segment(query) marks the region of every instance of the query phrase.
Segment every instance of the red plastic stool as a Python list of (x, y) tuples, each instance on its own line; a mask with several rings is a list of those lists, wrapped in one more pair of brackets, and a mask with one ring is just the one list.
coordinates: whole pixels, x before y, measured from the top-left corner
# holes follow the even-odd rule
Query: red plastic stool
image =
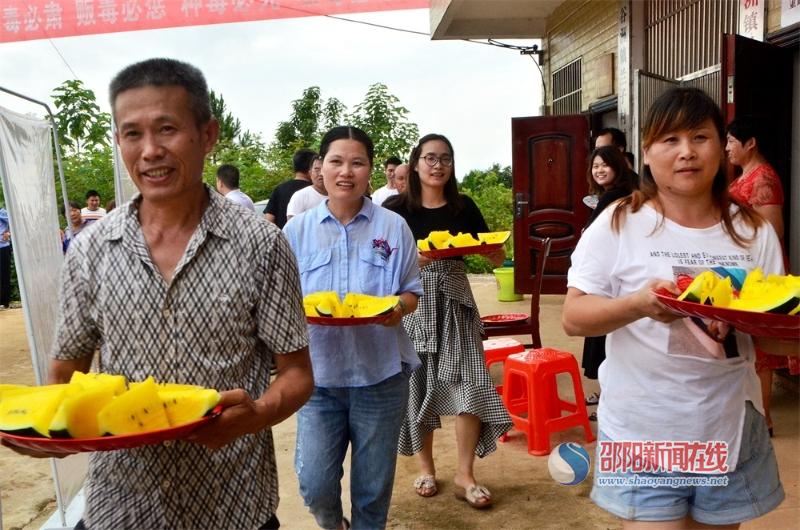
[[(516, 429), (526, 433), (528, 440), (528, 452), (533, 455), (542, 456), (550, 453), (550, 434), (577, 426), (583, 426), (586, 444), (594, 441), (595, 437), (592, 433), (585, 405), (585, 398), (575, 357), (570, 353), (547, 348), (541, 348), (507, 356), (504, 367), (504, 385), (503, 400)], [(556, 376), (561, 373), (568, 373), (572, 379), (576, 402), (569, 402), (561, 399), (558, 394)], [(569, 414), (561, 416), (565, 409)]]
[(486, 366), (488, 370), (492, 364), (504, 362), (509, 355), (515, 353), (524, 352), (525, 348), (521, 343), (516, 340), (509, 337), (501, 337), (497, 338), (484, 340), (483, 345)]

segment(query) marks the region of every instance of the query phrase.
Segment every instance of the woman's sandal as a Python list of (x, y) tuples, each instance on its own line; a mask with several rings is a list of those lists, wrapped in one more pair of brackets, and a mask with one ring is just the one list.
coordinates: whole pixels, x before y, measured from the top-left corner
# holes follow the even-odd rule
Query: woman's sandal
[(427, 498), (436, 495), (438, 491), (436, 484), (435, 475), (425, 474), (416, 478), (413, 484), (416, 492), (419, 496)]
[(585, 402), (586, 406), (594, 406), (599, 404), (600, 397), (600, 393), (598, 392), (594, 392), (594, 393), (586, 398), (585, 397)]
[(484, 486), (475, 484), (465, 489), (457, 487), (457, 488), (454, 494), (457, 499), (465, 501), (472, 507), (476, 509), (485, 509), (492, 506), (492, 502), (491, 495), (488, 489)]

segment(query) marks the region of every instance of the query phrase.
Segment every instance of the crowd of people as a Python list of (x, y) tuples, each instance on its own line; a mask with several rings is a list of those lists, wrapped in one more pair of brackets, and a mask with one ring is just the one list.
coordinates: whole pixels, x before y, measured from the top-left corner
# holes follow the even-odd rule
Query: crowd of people
[[(121, 156), (140, 194), (116, 210), (102, 209), (96, 191), (86, 192), (86, 208), (72, 202), (64, 238), (65, 257), (50, 381), (67, 382), (74, 370), (87, 371), (97, 355), (104, 370), (138, 380), (147, 376), (221, 389), (223, 412), (180, 443), (90, 454), (85, 511), (78, 528), (277, 528), (278, 473), (271, 427), (297, 413), (295, 468), (303, 500), (319, 526), (326, 529), (375, 529), (387, 526), (397, 455), (417, 455), (419, 474), (412, 487), (423, 499), (439, 494), (433, 440), (443, 416), (454, 416), (457, 458), (454, 482), (457, 498), (480, 510), (494, 505), (493, 495), (474, 474), (474, 459), (491, 454), (512, 423), (484, 363), (481, 321), (462, 258), (431, 259), (418, 253), (415, 241), (438, 229), (473, 234), (489, 230), (476, 202), (457, 190), (454, 145), (441, 133), (422, 136), (405, 162), (392, 156), (383, 163), (387, 185), (370, 193), (375, 148), (368, 134), (354, 126), (335, 126), (324, 135), (318, 153), (304, 148), (294, 155), (294, 178), (275, 188), (262, 217), (239, 187), (239, 170), (226, 164), (217, 169), (216, 190), (202, 182), (203, 162), (219, 137), (219, 126), (211, 116), (204, 74), (189, 64), (169, 59), (153, 59), (127, 66), (112, 81), (109, 90)], [(726, 442), (730, 456), (726, 487), (642, 488), (597, 485), (604, 472), (596, 469), (593, 502), (626, 521), (676, 521), (734, 525), (774, 509), (784, 499), (754, 367), (757, 350), (765, 354), (796, 355), (797, 343), (750, 338), (714, 323), (703, 331), (714, 339), (707, 342), (653, 296), (654, 287), (677, 293), (672, 256), (695, 248), (736, 261), (736, 267), (781, 273), (784, 265), (773, 207), (783, 199), (752, 141), (737, 129), (728, 129), (728, 156), (747, 171), (729, 194), (723, 161), (725, 131), (718, 107), (698, 89), (670, 89), (654, 103), (644, 127), (643, 172), (636, 176), (617, 133), (603, 130), (590, 157), (587, 178), (595, 209), (572, 257), (562, 321), (567, 334), (587, 337), (583, 360), (587, 377), (600, 379), (597, 422), (601, 442), (715, 440)], [(398, 302), (382, 324), (337, 327), (306, 324), (301, 297), (316, 291), (398, 296)], [(351, 450), (349, 519), (341, 498), (344, 457)], [(18, 452), (35, 456), (64, 456), (21, 448), (3, 441)], [(498, 267), (506, 257), (501, 249), (487, 257)]]

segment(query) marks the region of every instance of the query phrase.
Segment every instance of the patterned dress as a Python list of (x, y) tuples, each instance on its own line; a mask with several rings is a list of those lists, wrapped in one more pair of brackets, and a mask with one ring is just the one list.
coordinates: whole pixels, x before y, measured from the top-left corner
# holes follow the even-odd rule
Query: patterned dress
[[(482, 342), (483, 325), (466, 274), (464, 262), (460, 259), (434, 260), (420, 270), (420, 274), (424, 293), (415, 312), (404, 317), (404, 324), (423, 365), (411, 375), (409, 400), (405, 419), (401, 431), (398, 452), (407, 456), (420, 452), (425, 434), (441, 427), (440, 415), (475, 414), (481, 420), (481, 432), (475, 452), (480, 458), (496, 450), (496, 439), (512, 428), (512, 422), (497, 392), (486, 368)], [(386, 206), (405, 218), (417, 239), (424, 238), (433, 230), (448, 230), (454, 234), (461, 232), (475, 233), (489, 230), (476, 204), (468, 197), (462, 195), (463, 207), (456, 215), (446, 207), (411, 212), (398, 202), (389, 202)]]
[[(758, 166), (747, 175), (743, 175), (731, 182), (729, 189), (730, 195), (740, 202), (753, 207), (772, 205), (783, 206), (784, 202), (784, 195), (779, 177), (770, 164), (765, 163)], [(800, 374), (800, 359), (796, 357), (789, 357), (765, 354), (762, 350), (756, 349), (756, 371), (771, 370), (788, 367), (792, 375)]]

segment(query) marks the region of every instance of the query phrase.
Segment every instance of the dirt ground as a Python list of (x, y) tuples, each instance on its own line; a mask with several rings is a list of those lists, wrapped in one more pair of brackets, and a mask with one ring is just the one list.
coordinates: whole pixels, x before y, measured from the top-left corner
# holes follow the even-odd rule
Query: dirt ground
[[(455, 437), (453, 420), (445, 418), (442, 430), (436, 432), (434, 448), (440, 494), (424, 500), (414, 493), (412, 483), (418, 472), (416, 459), (399, 456), (388, 527), (395, 530), (442, 529), (519, 529), (560, 528), (581, 529), (620, 528), (619, 520), (593, 505), (589, 498), (591, 478), (576, 486), (563, 486), (553, 481), (547, 470), (547, 458), (529, 456), (525, 436), (513, 430), (508, 442), (501, 444), (496, 452), (476, 462), (476, 475), (493, 493), (495, 504), (491, 510), (479, 512), (454, 499), (452, 481), (455, 469)], [(773, 391), (773, 412), (776, 436), (773, 440), (787, 497), (779, 508), (766, 516), (743, 525), (743, 529), (800, 529), (800, 401), (795, 383), (778, 377)], [(49, 462), (24, 458), (0, 447), (0, 492), (2, 500), (2, 529), (40, 529), (56, 508)], [(317, 528), (299, 496), (293, 465), (295, 422), (289, 419), (274, 429), (282, 500), (278, 512), (283, 528), (303, 530)], [(14, 309), (0, 312), (0, 383), (34, 383), (30, 361), (22, 311)], [(560, 325), (561, 296), (543, 296), (541, 308), (541, 332), (544, 345), (572, 352), (580, 357), (582, 339), (565, 337)], [(470, 280), (482, 314), (529, 311), (529, 301), (503, 303), (496, 301), (496, 287), (492, 276), (476, 276)], [(564, 441), (579, 441), (593, 456), (594, 444), (584, 444), (581, 429), (574, 429), (552, 436), (552, 446)], [(343, 482), (345, 513), (349, 511), (347, 471)], [(570, 386), (559, 380), (561, 397), (572, 398)], [(596, 381), (583, 380), (586, 394), (597, 389)], [(493, 366), (493, 375), (499, 382), (502, 368)]]

